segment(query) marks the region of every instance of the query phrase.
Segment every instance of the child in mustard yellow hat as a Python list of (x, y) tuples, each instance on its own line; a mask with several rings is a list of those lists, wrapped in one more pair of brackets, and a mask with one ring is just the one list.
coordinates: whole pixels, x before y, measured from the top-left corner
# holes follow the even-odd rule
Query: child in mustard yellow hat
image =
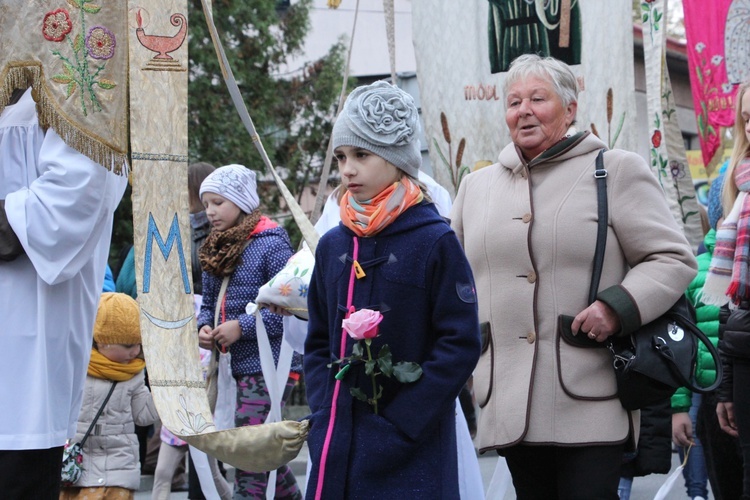
[[(159, 420), (149, 389), (145, 384), (145, 363), (141, 356), (140, 311), (137, 302), (128, 295), (121, 293), (105, 293), (101, 296), (94, 328), (93, 345), (74, 443), (80, 442), (91, 427), (83, 446), (82, 474), (75, 483), (62, 489), (60, 499), (87, 498), (133, 498), (140, 485), (140, 467), (135, 424), (146, 426)], [(96, 417), (103, 405), (103, 411)]]

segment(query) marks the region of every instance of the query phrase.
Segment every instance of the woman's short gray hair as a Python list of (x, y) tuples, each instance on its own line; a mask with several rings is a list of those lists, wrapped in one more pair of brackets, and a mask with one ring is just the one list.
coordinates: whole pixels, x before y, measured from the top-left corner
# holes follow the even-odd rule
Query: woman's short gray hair
[(573, 102), (577, 102), (578, 88), (577, 79), (568, 65), (560, 60), (550, 57), (544, 57), (534, 54), (524, 54), (513, 60), (507, 73), (503, 87), (504, 95), (507, 95), (511, 86), (521, 80), (534, 76), (549, 79), (562, 102), (563, 106), (567, 106)]

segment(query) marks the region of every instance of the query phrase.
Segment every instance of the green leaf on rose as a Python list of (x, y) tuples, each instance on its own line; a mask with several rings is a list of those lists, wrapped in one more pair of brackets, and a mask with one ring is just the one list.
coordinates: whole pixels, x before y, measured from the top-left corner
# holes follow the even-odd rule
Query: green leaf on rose
[(383, 345), (380, 350), (377, 361), (378, 366), (381, 372), (388, 377), (392, 377), (394, 369), (393, 368), (392, 354), (388, 345)]
[(365, 362), (365, 371), (366, 375), (371, 376), (375, 374), (375, 369), (377, 364), (377, 360), (368, 360), (366, 361)]
[(421, 377), (423, 370), (419, 364), (412, 362), (399, 362), (394, 365), (394, 376), (400, 383), (409, 383), (416, 382)]
[(358, 388), (350, 388), (350, 394), (354, 397), (361, 401), (366, 402), (368, 401), (368, 399), (364, 392), (362, 391)]
[(363, 354), (363, 349), (360, 343), (358, 342), (356, 343), (355, 343), (352, 349), (352, 358), (362, 358)]

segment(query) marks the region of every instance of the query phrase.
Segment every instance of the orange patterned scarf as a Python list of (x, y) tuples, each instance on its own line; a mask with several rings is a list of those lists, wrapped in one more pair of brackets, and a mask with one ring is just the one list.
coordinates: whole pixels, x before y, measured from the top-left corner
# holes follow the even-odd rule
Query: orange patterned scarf
[(424, 197), (420, 187), (405, 175), (400, 181), (393, 184), (377, 195), (367, 203), (357, 202), (348, 191), (341, 200), (340, 213), (342, 222), (358, 236), (363, 237), (368, 237), (376, 235), (391, 223), (402, 213), (409, 208), (421, 202)]

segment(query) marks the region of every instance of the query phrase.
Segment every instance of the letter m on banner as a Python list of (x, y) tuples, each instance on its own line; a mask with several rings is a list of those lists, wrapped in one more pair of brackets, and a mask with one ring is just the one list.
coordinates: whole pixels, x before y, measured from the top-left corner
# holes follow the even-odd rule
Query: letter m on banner
[(177, 214), (175, 213), (169, 232), (166, 243), (164, 241), (154, 219), (152, 214), (149, 213), (148, 231), (146, 237), (146, 246), (144, 260), (143, 283), (143, 293), (149, 293), (150, 289), (151, 268), (153, 244), (155, 240), (166, 262), (176, 242), (179, 259), (180, 269), (185, 293), (190, 295), (191, 291), (188, 276), (186, 261), (184, 255)]

